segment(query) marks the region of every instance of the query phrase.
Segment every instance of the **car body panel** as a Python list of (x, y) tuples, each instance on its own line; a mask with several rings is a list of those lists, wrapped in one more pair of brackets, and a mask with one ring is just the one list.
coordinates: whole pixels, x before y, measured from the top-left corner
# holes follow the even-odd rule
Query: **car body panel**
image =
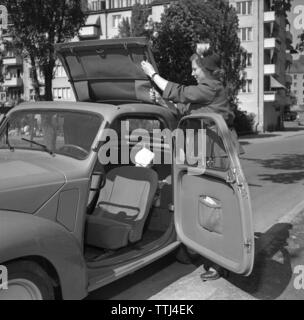
[(1, 178), (0, 185), (0, 210), (4, 210), (19, 211), (27, 213), (34, 213), (39, 208), (63, 186), (66, 180), (64, 174), (53, 168), (49, 168), (41, 162), (36, 162), (25, 160), (22, 156), (22, 152), (18, 153), (18, 157), (10, 157), (14, 153), (9, 151), (5, 151), (0, 154), (0, 174)]
[[(212, 261), (229, 270), (240, 274), (249, 275), (252, 271), (254, 259), (254, 241), (252, 213), (249, 189), (238, 158), (235, 147), (232, 143), (229, 130), (223, 118), (215, 114), (198, 114), (181, 119), (180, 124), (188, 120), (211, 121), (216, 125), (220, 133), (219, 138), (225, 149), (225, 170), (216, 170), (214, 164), (207, 166), (204, 171), (195, 170), (184, 164), (178, 164), (174, 160), (174, 189), (175, 223), (178, 236), (185, 245)], [(207, 140), (211, 143), (211, 139)]]
[(60, 280), (63, 298), (72, 299), (82, 299), (87, 293), (87, 280), (86, 265), (83, 258), (82, 249), (76, 239), (60, 225), (49, 220), (32, 215), (27, 215), (22, 213), (5, 211), (0, 211), (0, 263), (5, 264), (11, 261), (22, 258), (43, 257), (51, 263), (57, 272)]

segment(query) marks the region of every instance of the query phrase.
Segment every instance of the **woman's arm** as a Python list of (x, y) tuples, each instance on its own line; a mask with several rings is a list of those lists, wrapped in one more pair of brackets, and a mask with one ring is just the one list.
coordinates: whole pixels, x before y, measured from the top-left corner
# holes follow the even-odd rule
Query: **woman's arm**
[(149, 63), (145, 61), (144, 60), (141, 64), (142, 68), (146, 75), (147, 75), (150, 77), (160, 90), (164, 91), (168, 84), (168, 81), (160, 76), (155, 70), (153, 66)]
[(163, 90), (163, 98), (167, 100), (173, 101), (175, 103), (181, 103), (185, 104), (192, 103), (202, 103), (206, 104), (212, 102), (214, 98), (216, 93), (216, 89), (206, 83), (194, 86), (186, 86), (174, 83), (167, 80), (163, 78), (157, 73), (155, 71), (154, 67), (149, 63), (144, 60), (141, 64), (144, 72), (147, 75), (152, 79), (159, 89)]

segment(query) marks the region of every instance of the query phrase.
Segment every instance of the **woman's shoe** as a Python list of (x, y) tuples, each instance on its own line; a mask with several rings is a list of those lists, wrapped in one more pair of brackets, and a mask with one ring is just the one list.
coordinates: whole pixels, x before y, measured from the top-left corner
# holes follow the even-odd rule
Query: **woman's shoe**
[(219, 273), (216, 269), (210, 268), (209, 269), (209, 270), (204, 273), (200, 276), (203, 282), (214, 280), (216, 280), (220, 278), (221, 277)]

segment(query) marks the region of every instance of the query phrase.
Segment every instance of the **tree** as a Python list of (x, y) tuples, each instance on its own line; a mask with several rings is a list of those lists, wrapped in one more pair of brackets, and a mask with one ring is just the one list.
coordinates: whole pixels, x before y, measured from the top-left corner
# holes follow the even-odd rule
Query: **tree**
[(125, 18), (124, 17), (118, 27), (119, 34), (119, 38), (124, 38), (131, 37), (131, 27), (129, 21), (129, 19)]
[(300, 35), (299, 36), (299, 42), (296, 47), (296, 49), (300, 51), (301, 52), (303, 52), (304, 50), (304, 32)]
[(191, 65), (189, 59), (192, 54), (197, 51), (197, 43), (208, 42), (210, 45), (210, 51), (216, 52), (221, 56), (223, 64), (222, 67), (225, 72), (223, 80), (229, 91), (229, 98), (232, 105), (236, 107), (238, 91), (242, 87), (244, 78), (242, 76), (246, 61), (246, 51), (242, 49), (238, 35), (238, 18), (234, 8), (228, 4), (225, 0), (208, 0), (204, 1), (198, 0), (181, 0), (166, 9), (158, 26), (158, 37), (153, 40), (153, 48), (159, 67), (161, 74), (165, 75), (169, 80), (187, 85), (192, 84), (194, 80), (191, 75)]
[(276, 13), (278, 15), (282, 15), (286, 17), (287, 17), (287, 12), (290, 11), (292, 4), (290, 3), (294, 0), (274, 0), (273, 5), (273, 9)]
[(54, 48), (54, 44), (59, 43), (72, 38), (77, 35), (80, 28), (84, 25), (85, 17), (82, 8), (82, 0), (76, 0), (3, 0), (2, 2), (7, 8), (10, 15), (12, 24), (9, 30), (13, 38), (12, 48), (30, 61), (32, 68), (33, 81), (36, 95), (39, 100), (40, 96), (37, 72), (37, 67), (41, 70), (45, 81), (45, 94), (44, 98), (49, 101), (53, 99), (52, 94), (52, 83), (53, 75), (56, 59)]
[(147, 22), (148, 18), (150, 14), (150, 9), (145, 5), (141, 5), (139, 2), (132, 7), (131, 26), (131, 35), (134, 37), (138, 37), (147, 35), (146, 34), (145, 25)]

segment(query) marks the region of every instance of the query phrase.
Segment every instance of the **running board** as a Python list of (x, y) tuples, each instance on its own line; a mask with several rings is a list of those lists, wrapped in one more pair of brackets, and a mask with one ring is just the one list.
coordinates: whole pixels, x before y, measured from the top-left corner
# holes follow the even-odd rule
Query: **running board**
[(123, 277), (132, 273), (148, 265), (175, 250), (180, 244), (178, 240), (169, 245), (147, 256), (136, 261), (123, 266), (118, 267), (113, 269), (113, 273), (107, 276), (103, 275), (96, 277), (90, 280), (90, 283), (88, 288), (88, 292), (91, 292), (104, 286)]

